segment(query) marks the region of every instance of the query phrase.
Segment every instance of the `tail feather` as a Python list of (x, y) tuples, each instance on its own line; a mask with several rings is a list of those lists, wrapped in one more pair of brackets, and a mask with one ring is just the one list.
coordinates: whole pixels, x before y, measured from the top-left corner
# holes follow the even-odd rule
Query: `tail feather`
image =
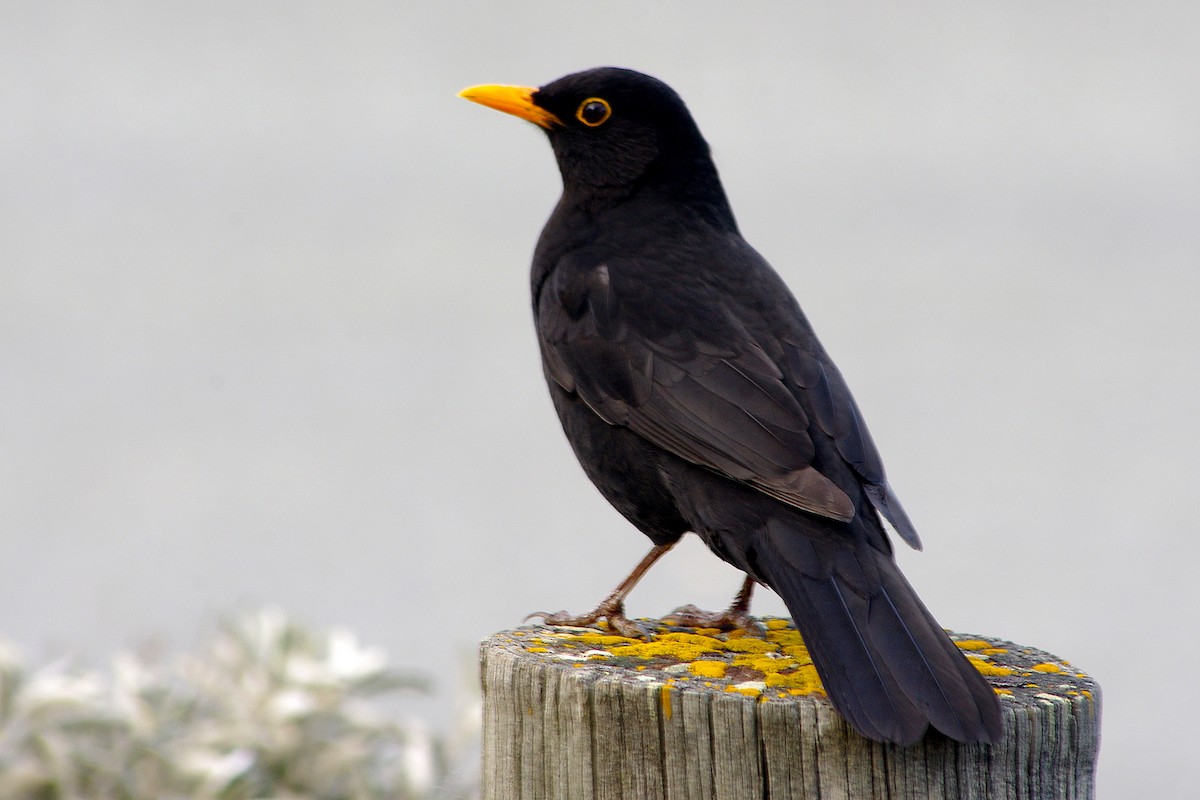
[(908, 745), (920, 740), (929, 725), (958, 741), (995, 743), (1004, 734), (997, 696), (946, 635), (900, 572), (890, 555), (866, 544), (837, 539), (821, 540), (800, 532), (769, 524), (758, 544), (754, 566), (760, 577), (782, 597), (799, 628), (832, 702), (854, 728), (868, 738)]
[[(880, 594), (887, 607), (887, 611), (871, 621), (872, 634), (883, 652), (904, 652), (905, 646), (911, 649), (911, 658), (900, 657), (900, 661), (919, 661), (925, 668), (909, 671), (910, 682), (906, 689), (914, 698), (922, 698), (921, 706), (933, 726), (946, 735), (959, 741), (997, 743), (1003, 736), (1003, 723), (996, 694), (979, 672), (953, 643), (894, 564), (889, 558), (880, 573), (884, 579)], [(904, 636), (905, 642), (892, 641), (896, 636)]]

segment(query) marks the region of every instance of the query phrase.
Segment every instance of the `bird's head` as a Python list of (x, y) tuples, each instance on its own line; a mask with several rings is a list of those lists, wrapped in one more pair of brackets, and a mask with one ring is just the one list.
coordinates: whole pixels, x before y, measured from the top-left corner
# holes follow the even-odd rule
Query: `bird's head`
[(463, 90), (459, 96), (533, 122), (544, 129), (553, 147), (567, 194), (622, 192), (648, 183), (673, 189), (673, 193), (696, 192), (723, 196), (706, 143), (680, 96), (663, 82), (632, 70), (604, 67), (571, 74), (538, 88), (500, 85), (480, 85)]

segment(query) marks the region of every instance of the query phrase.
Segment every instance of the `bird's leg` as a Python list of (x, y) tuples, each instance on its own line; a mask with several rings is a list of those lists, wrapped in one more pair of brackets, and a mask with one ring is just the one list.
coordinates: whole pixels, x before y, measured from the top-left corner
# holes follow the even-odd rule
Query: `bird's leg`
[(730, 606), (724, 612), (706, 612), (690, 604), (676, 609), (665, 618), (683, 626), (692, 627), (715, 628), (723, 630), (742, 629), (749, 635), (764, 638), (765, 632), (761, 623), (750, 615), (749, 610), (755, 583), (754, 579), (747, 576)]
[(605, 619), (610, 628), (622, 635), (632, 638), (648, 638), (648, 633), (642, 626), (626, 617), (624, 611), (624, 602), (626, 597), (651, 566), (673, 547), (674, 543), (662, 545), (656, 545), (639, 563), (623, 581), (592, 611), (581, 615), (572, 615), (565, 611), (550, 614), (545, 612), (535, 612), (527, 616), (526, 620), (536, 617), (541, 617), (544, 623), (551, 625), (584, 626), (592, 625), (601, 619)]

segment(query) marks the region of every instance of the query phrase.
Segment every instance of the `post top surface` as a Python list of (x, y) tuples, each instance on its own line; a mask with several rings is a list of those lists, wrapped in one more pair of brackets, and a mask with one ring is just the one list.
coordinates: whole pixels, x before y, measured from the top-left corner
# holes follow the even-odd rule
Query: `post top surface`
[[(762, 618), (767, 638), (757, 638), (742, 631), (723, 632), (713, 629), (684, 627), (653, 619), (639, 620), (652, 635), (645, 641), (612, 634), (604, 628), (533, 625), (498, 632), (482, 643), (483, 649), (501, 648), (543, 666), (573, 671), (580, 680), (619, 680), (672, 690), (738, 695), (761, 702), (785, 702), (807, 697), (827, 704), (821, 683), (803, 641), (789, 618)], [(1090, 676), (1066, 660), (1039, 649), (997, 638), (947, 631), (951, 639), (985, 677), (1006, 707), (1026, 707), (1051, 703), (1099, 703), (1099, 687)]]

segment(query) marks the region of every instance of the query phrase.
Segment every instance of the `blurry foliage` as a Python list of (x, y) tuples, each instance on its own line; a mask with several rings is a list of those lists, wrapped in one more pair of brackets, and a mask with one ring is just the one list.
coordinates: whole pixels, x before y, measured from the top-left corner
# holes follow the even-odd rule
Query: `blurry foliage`
[(158, 664), (128, 653), (114, 657), (110, 676), (82, 670), (63, 660), (31, 672), (15, 649), (0, 640), (0, 798), (151, 800), (217, 799), (236, 800), (323, 798), (419, 800), (472, 797), (476, 792), (474, 769), (464, 768), (476, 722), (466, 718), (457, 743), (430, 734), (418, 723), (392, 721), (366, 701), (397, 690), (426, 690), (426, 682), (416, 674), (387, 667), (382, 652), (361, 646), (348, 631), (311, 631), (273, 610), (226, 620), (205, 652)]

